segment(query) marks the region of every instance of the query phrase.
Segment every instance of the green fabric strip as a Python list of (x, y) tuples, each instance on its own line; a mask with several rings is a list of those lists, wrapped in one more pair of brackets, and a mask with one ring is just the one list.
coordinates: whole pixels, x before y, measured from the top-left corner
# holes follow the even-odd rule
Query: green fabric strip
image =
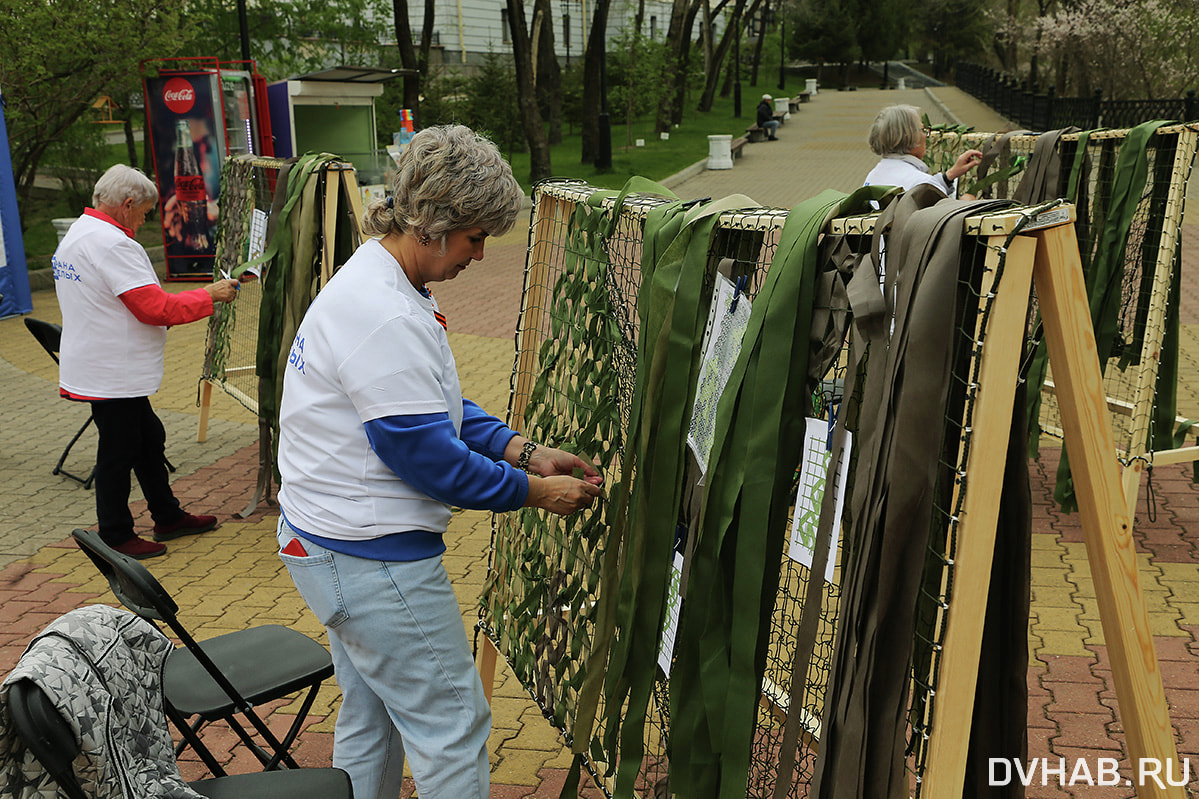
[[(754, 205), (748, 198), (738, 195), (685, 210), (677, 233), (662, 250), (666, 232), (674, 228), (663, 215), (646, 221), (646, 242), (655, 242), (643, 256), (642, 283), (638, 306), (642, 321), (635, 407), (636, 421), (629, 426), (636, 476), (630, 497), (626, 568), (621, 577), (617, 632), (605, 688), (605, 704), (609, 719), (608, 751), (614, 751), (615, 737), (619, 730), (619, 762), (616, 795), (631, 795), (644, 750), (644, 725), (653, 681), (677, 515), (682, 495), (682, 477), (685, 464), (685, 430), (697, 378), (702, 331), (710, 298), (702, 292), (711, 234), (721, 211)], [(655, 263), (646, 261), (661, 252)]]

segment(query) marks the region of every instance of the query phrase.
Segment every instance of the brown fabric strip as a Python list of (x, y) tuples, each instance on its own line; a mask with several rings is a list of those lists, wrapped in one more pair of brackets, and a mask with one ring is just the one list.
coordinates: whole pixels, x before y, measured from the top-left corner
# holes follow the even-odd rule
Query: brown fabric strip
[(799, 736), (802, 726), (801, 719), (808, 672), (823, 611), (824, 577), (827, 566), (831, 538), (838, 532), (833, 529), (837, 492), (832, 490), (843, 458), (849, 457), (845, 447), (846, 432), (843, 422), (838, 421), (834, 431), (829, 461), (825, 476), (825, 490), (823, 495), (818, 528), (814, 543), (813, 561), (809, 573), (790, 676), (787, 718), (779, 748), (777, 776), (773, 795), (774, 799), (784, 799), (791, 788)]
[(1076, 132), (1078, 128), (1070, 127), (1043, 133), (1037, 138), (1033, 153), (1026, 166), (1019, 185), (1012, 197), (1018, 202), (1025, 205), (1034, 205), (1062, 196), (1061, 175), (1061, 161), (1058, 144), (1062, 134)]

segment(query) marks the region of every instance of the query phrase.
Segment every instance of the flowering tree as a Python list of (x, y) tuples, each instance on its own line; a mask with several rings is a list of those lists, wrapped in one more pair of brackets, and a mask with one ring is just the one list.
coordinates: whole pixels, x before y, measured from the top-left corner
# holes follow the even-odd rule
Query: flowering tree
[(996, 28), (1004, 69), (1017, 72), (1014, 53), (1021, 50), (1032, 70), (1029, 77), (1034, 80), (1051, 74), (1059, 94), (1085, 95), (1099, 89), (1105, 97), (1147, 99), (1178, 97), (1194, 85), (1199, 72), (1199, 7), (1191, 0), (1075, 0), (1058, 8), (1043, 0), (1039, 0), (1036, 14), (1019, 14), (1019, 5), (1009, 1), (1004, 10), (994, 9), (992, 16)]

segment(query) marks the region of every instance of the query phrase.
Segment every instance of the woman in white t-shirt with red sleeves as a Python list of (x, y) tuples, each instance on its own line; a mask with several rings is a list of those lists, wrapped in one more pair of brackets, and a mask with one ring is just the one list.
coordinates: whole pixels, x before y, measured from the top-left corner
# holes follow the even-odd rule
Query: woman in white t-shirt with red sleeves
[(505, 512), (529, 505), (565, 515), (593, 504), (602, 481), (594, 466), (575, 455), (527, 440), (462, 396), (445, 322), (427, 285), (454, 278), (484, 256), (485, 239), (511, 229), (524, 196), (494, 144), (462, 126), (423, 129), (404, 147), (387, 201), (372, 203), (363, 219), (366, 233), (382, 237), (365, 242), (320, 292), (307, 311), (291, 347), (281, 403), (278, 461), (280, 473), (278, 542), (281, 556), (303, 598), (326, 629), (342, 698), (335, 731), (333, 764), (349, 772), (356, 798), (398, 797), (406, 757), (422, 799), (486, 799), (489, 794), (488, 736), (491, 716), (465, 635), (460, 609), (441, 560), (452, 506)]
[[(99, 534), (107, 544), (123, 554), (140, 559), (165, 554), (166, 546), (160, 542), (213, 529), (218, 521), (212, 516), (194, 516), (182, 510), (170, 487), (165, 455), (165, 431), (148, 400), (162, 382), (166, 328), (211, 316), (215, 302), (230, 302), (236, 295), (237, 280), (222, 280), (200, 288), (175, 294), (164, 291), (147, 254), (134, 237), (159, 199), (155, 184), (137, 169), (119, 164), (107, 170), (94, 187), (93, 204), (69, 229), (52, 260), (56, 291), (63, 319), (60, 349), (60, 394), (67, 399), (90, 402), (99, 437), (94, 484)], [(131, 471), (137, 476), (154, 523), (152, 542), (137, 536), (128, 503)]]

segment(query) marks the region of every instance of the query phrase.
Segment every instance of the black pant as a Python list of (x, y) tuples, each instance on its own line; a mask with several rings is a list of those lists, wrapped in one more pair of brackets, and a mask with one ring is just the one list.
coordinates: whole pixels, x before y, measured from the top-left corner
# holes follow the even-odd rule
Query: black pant
[(128, 504), (131, 487), (130, 472), (134, 473), (146, 499), (152, 518), (156, 524), (171, 524), (184, 515), (170, 487), (165, 455), (165, 430), (146, 397), (96, 401), (91, 402), (93, 416), (99, 435), (94, 485), (100, 536), (110, 546), (120, 545), (134, 536), (134, 521)]

